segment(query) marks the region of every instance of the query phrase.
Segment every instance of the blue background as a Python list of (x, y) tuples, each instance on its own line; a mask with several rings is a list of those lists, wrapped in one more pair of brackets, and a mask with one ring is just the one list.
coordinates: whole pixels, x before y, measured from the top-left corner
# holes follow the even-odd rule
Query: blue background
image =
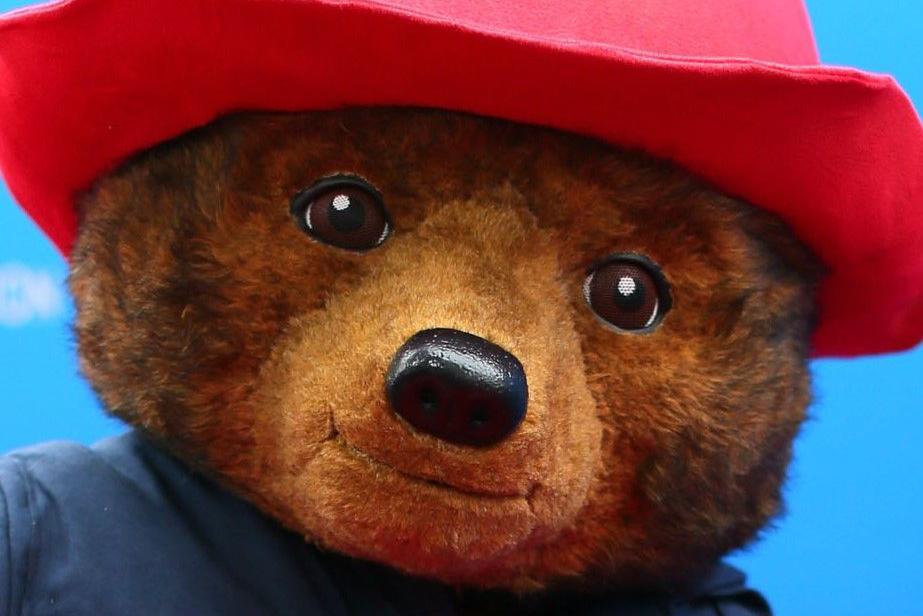
[[(749, 573), (752, 583), (769, 597), (778, 614), (899, 615), (923, 614), (923, 535), (920, 512), (923, 508), (923, 417), (920, 410), (923, 388), (923, 346), (909, 353), (856, 360), (826, 360), (813, 362), (817, 400), (798, 444), (787, 492), (789, 514), (754, 547), (732, 559)], [(73, 311), (64, 291), (65, 262), (13, 203), (0, 185), (0, 307), (0, 359), (0, 377), (5, 395), (0, 413), (0, 452), (39, 441), (64, 438), (88, 443), (123, 429), (116, 421), (105, 418), (89, 388), (78, 377), (69, 324)], [(823, 62), (894, 74), (918, 106), (923, 97), (923, 4), (919, 0), (807, 0)], [(0, 0), (0, 11), (28, 3)], [(29, 312), (37, 304), (46, 310)]]

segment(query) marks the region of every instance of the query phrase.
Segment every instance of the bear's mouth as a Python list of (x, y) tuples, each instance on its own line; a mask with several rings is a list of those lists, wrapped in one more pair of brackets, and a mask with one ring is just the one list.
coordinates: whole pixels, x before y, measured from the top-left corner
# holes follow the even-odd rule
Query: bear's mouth
[(540, 490), (540, 484), (536, 483), (530, 485), (525, 491), (504, 491), (478, 490), (465, 486), (461, 486), (428, 476), (409, 473), (374, 457), (349, 442), (342, 434), (335, 432), (329, 440), (336, 445), (342, 454), (367, 464), (373, 473), (389, 473), (411, 483), (433, 487), (438, 490), (445, 491), (458, 495), (480, 499), (487, 499), (500, 502), (514, 500), (525, 500), (531, 509), (533, 496)]
[(498, 494), (456, 485), (400, 470), (367, 454), (354, 446), (340, 433), (322, 441), (300, 479), (305, 491), (300, 501), (305, 509), (294, 509), (292, 526), (330, 547), (355, 557), (384, 563), (415, 574), (462, 580), (487, 567), (495, 567), (535, 542), (547, 540), (550, 535), (543, 500), (546, 496), (540, 486), (526, 494), (514, 493)]

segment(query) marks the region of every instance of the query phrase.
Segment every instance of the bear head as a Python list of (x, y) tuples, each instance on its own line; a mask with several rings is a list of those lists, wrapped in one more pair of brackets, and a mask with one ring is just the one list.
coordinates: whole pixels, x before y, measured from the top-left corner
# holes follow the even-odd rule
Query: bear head
[(810, 396), (806, 364), (819, 265), (785, 225), (766, 212), (720, 192), (670, 163), (570, 134), (445, 111), (376, 108), (292, 114), (246, 113), (230, 116), (142, 153), (101, 180), (83, 197), (70, 283), (78, 307), (75, 327), (83, 370), (107, 408), (287, 526), (324, 547), (453, 584), (526, 590), (566, 584), (653, 587), (681, 584), (730, 550), (745, 544), (780, 511), (780, 487)]

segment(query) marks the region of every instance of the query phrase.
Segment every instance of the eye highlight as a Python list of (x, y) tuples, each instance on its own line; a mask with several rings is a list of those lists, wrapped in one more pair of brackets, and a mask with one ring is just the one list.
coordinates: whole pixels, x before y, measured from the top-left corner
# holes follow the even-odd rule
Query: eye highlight
[(672, 306), (672, 300), (669, 287), (660, 269), (653, 261), (641, 255), (626, 253), (611, 256), (591, 267), (583, 286), (584, 296), (589, 306), (598, 317), (618, 331), (636, 333), (646, 333), (654, 330)]
[(297, 193), (292, 200), (290, 211), (297, 225), (305, 232), (320, 242), (346, 250), (364, 252), (380, 246), (387, 238), (392, 228), (380, 194), (373, 186), (358, 177), (347, 175), (339, 175), (322, 179), (310, 187)]

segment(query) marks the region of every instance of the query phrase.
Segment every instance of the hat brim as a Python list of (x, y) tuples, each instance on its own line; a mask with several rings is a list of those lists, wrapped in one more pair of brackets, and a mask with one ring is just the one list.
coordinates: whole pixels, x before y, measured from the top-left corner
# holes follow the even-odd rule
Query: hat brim
[(66, 256), (75, 238), (74, 196), (131, 154), (236, 110), (318, 110), (363, 105), (394, 105), (445, 108), (558, 128), (643, 150), (674, 161), (728, 192), (780, 215), (830, 268), (819, 294), (820, 321), (813, 340), (815, 356), (845, 356), (900, 350), (916, 345), (923, 337), (923, 131), (910, 101), (892, 78), (848, 69), (817, 66), (796, 67), (747, 60), (687, 58), (646, 53), (610, 46), (503, 31), (362, 1), (224, 0), (88, 0), (63, 2), (10, 13), (0, 19), (0, 168), (15, 198)]

